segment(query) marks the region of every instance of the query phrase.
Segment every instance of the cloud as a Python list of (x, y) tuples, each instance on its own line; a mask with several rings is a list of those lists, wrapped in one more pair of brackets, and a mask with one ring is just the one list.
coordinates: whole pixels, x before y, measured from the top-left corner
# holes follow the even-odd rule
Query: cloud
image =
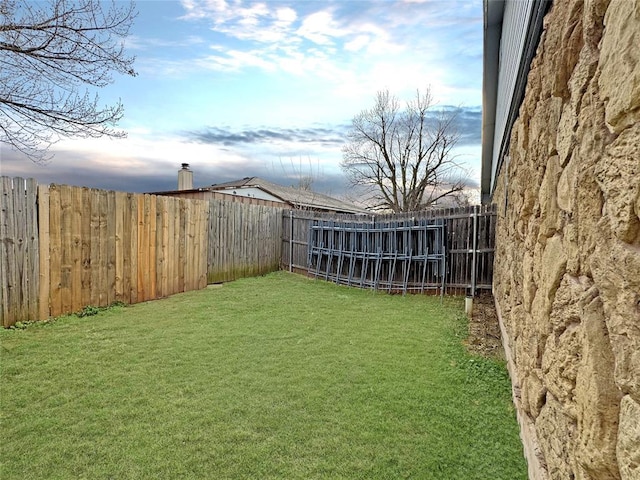
[(180, 136), (145, 134), (143, 130), (130, 134), (129, 138), (120, 140), (105, 139), (65, 140), (54, 145), (50, 151), (55, 157), (46, 165), (34, 163), (23, 155), (2, 145), (0, 175), (34, 178), (42, 184), (54, 183), (131, 192), (149, 192), (173, 190), (177, 189), (177, 173), (182, 162), (190, 163), (194, 175), (194, 186), (200, 187), (250, 176), (259, 176), (283, 185), (295, 185), (298, 177), (311, 175), (318, 181), (314, 188), (321, 193), (341, 193), (347, 188), (343, 175), (331, 165), (337, 164), (332, 158), (326, 159), (327, 152), (340, 155), (340, 147), (335, 144), (339, 139), (330, 128), (312, 127), (307, 129), (289, 130), (260, 129), (235, 132), (228, 129), (209, 129)]
[(191, 0), (182, 0), (182, 5), (186, 13), (180, 18), (189, 21), (208, 20), (212, 24), (210, 29), (236, 39), (264, 43), (287, 42), (291, 26), (297, 20), (297, 13), (293, 8), (279, 5), (275, 6), (264, 3), (256, 3), (246, 6), (239, 2), (229, 3), (225, 1)]
[[(344, 97), (355, 97), (373, 93), (384, 85), (398, 92), (412, 90), (428, 82), (445, 102), (463, 102), (471, 95), (480, 92), (480, 80), (467, 75), (471, 60), (480, 68), (481, 58), (477, 56), (482, 43), (482, 9), (467, 2), (266, 2), (250, 4), (240, 1), (183, 0), (183, 21), (205, 22), (215, 34), (225, 36), (232, 47), (220, 49), (220, 43), (209, 44), (216, 52), (197, 56), (184, 63), (184, 69), (198, 68), (226, 72), (240, 72), (246, 69), (257, 69), (268, 74), (288, 73), (292, 75), (322, 78), (332, 93)], [(455, 98), (458, 89), (447, 88), (447, 83), (464, 77), (464, 85), (473, 85), (473, 89), (463, 98)], [(180, 72), (173, 65), (169, 64), (169, 72)]]
[(341, 28), (339, 24), (333, 17), (332, 10), (325, 10), (313, 13), (305, 17), (300, 27), (295, 33), (308, 40), (320, 45), (334, 45), (334, 39), (342, 37), (350, 33), (345, 29)]
[(481, 107), (449, 107), (443, 107), (443, 109), (448, 111), (455, 116), (454, 128), (455, 127), (460, 136), (458, 145), (462, 146), (471, 145), (481, 145), (481, 136), (482, 114)]
[(128, 35), (125, 40), (125, 48), (132, 50), (148, 50), (160, 47), (165, 48), (188, 48), (199, 45), (206, 44), (205, 39), (200, 36), (191, 35), (184, 37), (170, 40), (151, 37), (143, 37), (136, 35)]
[(344, 142), (344, 128), (313, 127), (303, 128), (264, 128), (237, 130), (219, 127), (209, 127), (202, 129), (185, 132), (185, 137), (196, 142), (207, 144), (231, 146), (285, 142), (289, 143), (320, 144), (327, 146), (341, 146)]

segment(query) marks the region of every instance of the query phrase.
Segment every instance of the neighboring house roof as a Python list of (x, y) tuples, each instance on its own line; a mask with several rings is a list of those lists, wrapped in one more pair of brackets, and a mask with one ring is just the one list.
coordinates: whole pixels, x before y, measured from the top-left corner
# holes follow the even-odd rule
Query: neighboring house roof
[(510, 134), (524, 96), (529, 69), (542, 33), (544, 15), (551, 4), (551, 0), (484, 0), (483, 94), (481, 191), (483, 204), (488, 201), (495, 188), (495, 183), (509, 146)]
[(326, 195), (311, 191), (282, 186), (268, 181), (259, 177), (246, 177), (239, 180), (211, 185), (208, 189), (219, 191), (247, 188), (251, 187), (258, 188), (271, 195), (280, 199), (296, 208), (334, 211), (340, 213), (368, 213), (368, 211), (352, 204)]

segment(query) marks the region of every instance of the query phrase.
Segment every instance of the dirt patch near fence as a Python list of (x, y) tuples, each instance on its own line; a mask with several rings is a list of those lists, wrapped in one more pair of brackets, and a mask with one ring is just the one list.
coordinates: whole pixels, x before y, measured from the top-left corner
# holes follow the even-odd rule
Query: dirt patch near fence
[(469, 323), (469, 335), (465, 343), (468, 349), (473, 353), (488, 357), (504, 359), (504, 352), (502, 347), (500, 330), (498, 322), (498, 318), (494, 302), (493, 296), (489, 294), (483, 294), (476, 297), (473, 304), (473, 313)]

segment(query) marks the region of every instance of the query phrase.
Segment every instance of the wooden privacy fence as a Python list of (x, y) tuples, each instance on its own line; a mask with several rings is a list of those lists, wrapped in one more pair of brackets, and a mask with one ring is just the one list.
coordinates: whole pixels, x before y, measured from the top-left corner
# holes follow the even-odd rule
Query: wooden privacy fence
[[(444, 289), (449, 293), (475, 293), (480, 289), (490, 290), (492, 284), (496, 213), (495, 206), (475, 206), (466, 208), (444, 209), (402, 214), (380, 215), (340, 215), (303, 211), (283, 211), (282, 263), (281, 268), (326, 278), (336, 282), (397, 291), (417, 290), (423, 291), (444, 282)], [(444, 278), (435, 257), (441, 252), (436, 250), (428, 251), (430, 243), (426, 240), (421, 244), (417, 238), (408, 242), (403, 240), (407, 235), (414, 236), (423, 230), (425, 235), (431, 224), (444, 224)], [(349, 233), (359, 230), (371, 245), (358, 245), (357, 241), (349, 242)], [(333, 237), (324, 236), (324, 240), (319, 240), (316, 234), (319, 230), (332, 232)], [(341, 255), (348, 259), (349, 268), (344, 262), (340, 263)], [(339, 252), (344, 248), (350, 251), (345, 254)]]
[(105, 306), (115, 302), (136, 303), (206, 286), (207, 282), (224, 281), (277, 269), (280, 259), (281, 209), (244, 204), (108, 191), (61, 185), (38, 185), (31, 179), (0, 177), (0, 323), (6, 327), (21, 321), (41, 319), (77, 311), (88, 305)]
[(208, 207), (207, 202), (189, 202), (171, 198), (59, 185), (39, 186), (40, 249), (41, 255), (41, 317), (56, 316), (78, 310), (88, 305), (105, 306), (115, 302), (136, 303), (206, 286), (206, 262)]
[(282, 209), (261, 205), (251, 205), (226, 201), (210, 200), (210, 209), (208, 267), (208, 283), (214, 283), (228, 281), (243, 277), (260, 275), (279, 269), (281, 253), (282, 219)]

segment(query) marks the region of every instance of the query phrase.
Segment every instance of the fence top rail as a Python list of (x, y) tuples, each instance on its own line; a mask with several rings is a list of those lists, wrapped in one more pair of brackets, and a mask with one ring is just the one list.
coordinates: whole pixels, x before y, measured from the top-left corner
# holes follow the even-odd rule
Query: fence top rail
[(402, 232), (413, 231), (436, 230), (442, 229), (444, 225), (442, 223), (438, 223), (418, 225), (395, 225), (385, 224), (381, 225), (377, 224), (376, 225), (355, 223), (351, 224), (332, 224), (324, 223), (320, 225), (312, 225), (311, 229), (316, 231), (355, 232), (381, 233), (382, 232)]
[(399, 221), (415, 221), (436, 219), (440, 218), (447, 219), (469, 218), (475, 215), (480, 216), (492, 216), (496, 214), (498, 207), (494, 204), (489, 205), (476, 205), (468, 207), (446, 208), (411, 212), (384, 214), (339, 214), (298, 210), (284, 210), (285, 215), (294, 219), (303, 220), (334, 221), (339, 221), (367, 223)]

